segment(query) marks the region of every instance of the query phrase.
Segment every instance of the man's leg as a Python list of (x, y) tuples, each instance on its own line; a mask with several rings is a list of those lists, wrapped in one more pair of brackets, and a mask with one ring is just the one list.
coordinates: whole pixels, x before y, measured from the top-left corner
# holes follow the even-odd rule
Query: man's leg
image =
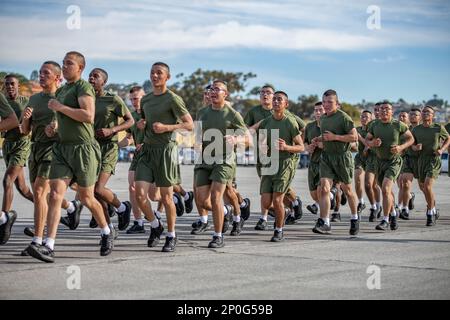
[(16, 188), (21, 195), (28, 200), (32, 202), (33, 202), (33, 194), (30, 189), (27, 185), (25, 179), (24, 167), (18, 167), (21, 169), (14, 183), (15, 183)]
[(5, 172), (5, 174), (3, 180), (3, 186), (4, 192), (3, 196), (2, 211), (7, 212), (11, 210), (11, 206), (13, 201), (13, 185), (18, 177), (22, 172), (23, 175), (23, 168), (19, 166), (10, 166)]
[(34, 225), (35, 229), (33, 241), (41, 245), (44, 234), (44, 228), (47, 220), (48, 208), (48, 195), (50, 191), (50, 185), (49, 180), (41, 177), (37, 177), (33, 185), (34, 203)]

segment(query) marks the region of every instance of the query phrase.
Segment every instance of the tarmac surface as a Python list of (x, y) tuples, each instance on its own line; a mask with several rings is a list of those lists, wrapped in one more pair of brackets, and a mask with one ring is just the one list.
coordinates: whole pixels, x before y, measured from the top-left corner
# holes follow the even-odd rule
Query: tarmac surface
[[(162, 243), (155, 248), (147, 248), (150, 224), (146, 223), (146, 234), (128, 235), (122, 230), (111, 255), (104, 257), (99, 256), (99, 229), (89, 229), (90, 214), (87, 209), (83, 209), (80, 227), (73, 232), (61, 224), (55, 246), (56, 262), (48, 264), (19, 254), (32, 240), (23, 234), (23, 228), (33, 224), (33, 205), (15, 192), (13, 207), (19, 214), (8, 243), (0, 247), (0, 299), (179, 299), (208, 300), (212, 299), (249, 300), (331, 299), (370, 299), (381, 300), (404, 299), (450, 299), (450, 177), (442, 174), (435, 185), (436, 199), (441, 216), (435, 227), (425, 227), (425, 201), (415, 181), (416, 205), (409, 221), (400, 220), (399, 230), (383, 232), (375, 230), (376, 223), (368, 223), (368, 208), (363, 212), (360, 234), (355, 237), (349, 236), (350, 215), (348, 205), (341, 208), (342, 222), (332, 224), (332, 235), (318, 235), (311, 232), (317, 217), (307, 212), (306, 207), (311, 201), (307, 187), (307, 170), (297, 170), (293, 185), (303, 201), (303, 219), (285, 227), (286, 242), (270, 243), (273, 230), (255, 231), (254, 227), (260, 215), (259, 184), (255, 167), (238, 167), (237, 176), (238, 189), (244, 197), (250, 197), (252, 213), (239, 237), (225, 236), (225, 247), (220, 249), (207, 249), (213, 231), (194, 236), (190, 234), (191, 224), (198, 218), (196, 210), (177, 219), (178, 244), (174, 253), (161, 253)], [(127, 171), (129, 163), (119, 163), (109, 186), (123, 201), (128, 199)], [(190, 191), (192, 185), (193, 167), (185, 164), (182, 168), (183, 186)], [(2, 160), (0, 172), (3, 177), (5, 168)], [(73, 192), (69, 191), (66, 198), (73, 199)], [(269, 217), (269, 225), (273, 226), (273, 219)]]

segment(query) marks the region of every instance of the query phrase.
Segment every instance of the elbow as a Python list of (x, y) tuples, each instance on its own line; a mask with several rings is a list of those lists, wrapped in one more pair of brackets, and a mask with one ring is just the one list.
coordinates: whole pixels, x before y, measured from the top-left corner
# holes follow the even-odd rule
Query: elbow
[(185, 126), (185, 129), (189, 131), (192, 131), (194, 127), (194, 125), (192, 121), (188, 122), (187, 122)]

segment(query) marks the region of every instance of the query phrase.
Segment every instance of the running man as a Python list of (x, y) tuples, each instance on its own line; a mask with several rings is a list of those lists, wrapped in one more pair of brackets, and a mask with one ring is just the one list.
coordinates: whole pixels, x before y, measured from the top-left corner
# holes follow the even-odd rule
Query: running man
[[(7, 131), (15, 128), (19, 126), (19, 122), (16, 114), (14, 110), (12, 109), (3, 93), (0, 93), (0, 131), (2, 134)], [(9, 240), (11, 229), (17, 217), (17, 213), (12, 210), (7, 210), (5, 211), (3, 207), (0, 216), (0, 245), (4, 244)]]
[(434, 109), (430, 106), (425, 106), (422, 110), (422, 123), (411, 130), (414, 137), (413, 151), (419, 152), (418, 163), (418, 174), (420, 187), (424, 194), (427, 204), (427, 208), (426, 215), (427, 219), (426, 226), (434, 226), (439, 215), (436, 209), (435, 198), (433, 190), (433, 184), (440, 174), (441, 168), (441, 155), (450, 146), (450, 137), (444, 126), (433, 122), (434, 114)]
[(350, 149), (350, 144), (357, 141), (358, 137), (353, 121), (347, 114), (338, 108), (339, 102), (336, 91), (332, 90), (328, 90), (323, 94), (322, 101), (325, 112), (320, 121), (321, 137), (315, 139), (315, 141), (323, 143), (323, 150), (320, 162), (320, 186), (321, 190), (320, 201), (320, 217), (312, 231), (316, 233), (325, 234), (330, 233), (331, 229), (329, 218), (330, 204), (331, 206), (329, 193), (334, 182), (341, 183), (341, 188), (347, 197), (351, 212), (350, 235), (357, 235), (359, 231), (359, 217), (357, 213), (357, 208), (356, 199), (351, 186), (354, 170), (353, 158)]
[[(406, 124), (397, 120), (393, 119), (393, 114), (392, 105), (387, 102), (383, 102), (380, 107), (380, 120), (370, 123), (366, 141), (367, 145), (375, 151), (376, 155), (376, 173), (377, 181), (382, 190), (383, 200), (383, 211), (384, 215), (383, 219), (376, 227), (377, 230), (385, 231), (389, 226), (391, 230), (398, 230), (397, 216), (394, 206), (395, 200), (392, 188), (400, 172), (402, 165), (402, 160), (401, 153), (414, 143), (414, 139)], [(400, 144), (401, 140), (405, 143)]]
[(180, 171), (178, 160), (178, 149), (173, 134), (175, 130), (186, 130), (191, 131), (193, 127), (193, 121), (181, 98), (167, 88), (167, 82), (171, 76), (169, 66), (162, 62), (157, 62), (152, 65), (150, 77), (154, 91), (144, 96), (141, 101), (141, 114), (143, 118), (138, 124), (138, 128), (144, 128), (145, 132), (144, 143), (141, 149), (142, 154), (137, 165), (135, 177), (136, 185), (136, 196), (139, 207), (145, 215), (151, 226), (150, 235), (147, 243), (148, 247), (154, 247), (159, 243), (161, 235), (164, 229), (162, 224), (154, 214), (148, 197), (150, 189), (155, 190), (150, 195), (159, 191), (166, 213), (168, 229), (165, 243), (162, 249), (163, 252), (174, 252), (177, 242), (175, 230), (176, 216), (176, 210), (173, 198), (174, 186), (181, 184)]
[[(282, 91), (276, 91), (273, 97), (273, 114), (261, 122), (259, 128), (260, 134), (265, 135), (262, 150), (267, 150), (267, 155), (270, 159), (270, 163), (261, 168), (261, 174), (262, 174), (260, 187), (261, 201), (264, 210), (268, 210), (273, 205), (275, 213), (275, 228), (273, 236), (271, 242), (279, 242), (284, 240), (283, 228), (285, 221), (284, 197), (288, 190), (295, 175), (297, 163), (296, 155), (304, 150), (303, 141), (301, 138), (301, 133), (297, 123), (293, 117), (289, 116), (285, 111), (289, 103), (288, 95)], [(272, 167), (277, 166), (276, 173), (270, 175), (264, 172), (266, 167)], [(279, 138), (275, 140), (274, 134)]]
[(37, 259), (47, 262), (54, 262), (54, 246), (61, 213), (60, 209), (67, 188), (71, 182), (77, 183), (77, 189), (80, 201), (90, 210), (101, 229), (101, 239), (100, 256), (110, 255), (113, 249), (113, 235), (106, 222), (101, 205), (94, 197), (94, 187), (99, 173), (101, 157), (100, 149), (95, 137), (94, 127), (95, 109), (95, 91), (89, 83), (80, 77), (86, 65), (85, 58), (80, 52), (70, 51), (65, 56), (63, 62), (63, 75), (67, 83), (56, 91), (56, 99), (49, 99), (48, 108), (57, 112), (58, 134), (61, 141), (53, 146), (53, 152), (49, 176), (50, 184), (49, 206), (47, 220), (47, 237), (45, 244), (41, 245), (32, 243), (27, 249), (28, 254)]

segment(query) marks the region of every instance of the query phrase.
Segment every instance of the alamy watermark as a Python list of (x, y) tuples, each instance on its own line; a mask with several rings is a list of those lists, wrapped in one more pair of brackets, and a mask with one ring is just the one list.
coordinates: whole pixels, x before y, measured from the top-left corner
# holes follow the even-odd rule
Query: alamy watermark
[(70, 265), (69, 267), (68, 265), (66, 272), (69, 276), (66, 280), (66, 285), (67, 289), (72, 290), (76, 289), (77, 290), (81, 289), (81, 269), (79, 266), (75, 265)]
[(368, 289), (371, 290), (377, 289), (377, 290), (381, 289), (381, 270), (379, 266), (375, 265), (371, 265), (367, 267), (366, 273), (371, 275), (367, 278), (366, 284)]
[(369, 5), (366, 11), (370, 15), (367, 20), (366, 23), (368, 29), (371, 30), (380, 30), (381, 28), (381, 10), (379, 6), (375, 5)]
[(66, 12), (66, 13), (70, 15), (67, 19), (66, 22), (67, 29), (72, 30), (77, 30), (81, 29), (81, 10), (79, 6), (75, 5), (71, 5), (67, 7)]

